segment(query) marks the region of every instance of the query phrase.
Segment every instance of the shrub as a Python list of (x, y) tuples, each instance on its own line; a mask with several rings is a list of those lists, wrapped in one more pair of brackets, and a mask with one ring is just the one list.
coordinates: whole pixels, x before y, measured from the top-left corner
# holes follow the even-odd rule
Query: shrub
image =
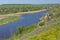
[(42, 26), (46, 23), (44, 22), (40, 22), (39, 25)]

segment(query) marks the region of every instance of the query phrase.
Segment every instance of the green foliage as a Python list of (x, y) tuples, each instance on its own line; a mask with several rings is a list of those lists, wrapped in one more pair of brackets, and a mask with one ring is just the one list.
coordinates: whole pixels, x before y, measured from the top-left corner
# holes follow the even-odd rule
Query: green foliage
[(20, 26), (16, 29), (16, 33), (12, 34), (10, 38), (8, 39), (10, 40), (14, 40), (18, 38), (24, 34), (25, 34), (31, 31), (38, 26), (35, 24), (25, 27), (23, 26)]
[(37, 27), (37, 24), (32, 24), (32, 25), (25, 27), (25, 28), (23, 32), (23, 33), (27, 33), (32, 31), (33, 29)]
[(31, 31), (38, 26), (35, 24), (25, 27), (23, 25), (21, 28), (21, 26), (17, 28), (16, 34), (18, 35), (19, 34), (27, 33)]
[(21, 26), (23, 27), (18, 27), (16, 33), (16, 35), (22, 34), (24, 30), (25, 27)]
[(40, 22), (39, 25), (42, 26), (46, 23), (44, 22)]

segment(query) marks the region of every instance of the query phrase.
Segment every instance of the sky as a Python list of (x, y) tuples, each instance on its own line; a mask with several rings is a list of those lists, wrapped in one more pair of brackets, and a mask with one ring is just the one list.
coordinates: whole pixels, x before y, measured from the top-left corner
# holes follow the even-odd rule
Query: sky
[(60, 0), (0, 0), (0, 4), (60, 4)]

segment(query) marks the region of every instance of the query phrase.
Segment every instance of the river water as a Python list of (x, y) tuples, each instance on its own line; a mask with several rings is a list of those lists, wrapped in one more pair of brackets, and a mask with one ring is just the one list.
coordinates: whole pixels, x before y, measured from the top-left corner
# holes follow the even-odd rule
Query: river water
[(21, 15), (19, 19), (15, 21), (4, 25), (0, 25), (0, 38), (7, 38), (11, 36), (11, 34), (15, 32), (16, 31), (16, 27), (21, 26), (28, 26), (39, 22), (41, 17), (41, 16), (45, 15), (48, 11), (49, 10), (44, 10), (46, 11), (43, 11), (35, 13), (29, 14), (25, 14)]

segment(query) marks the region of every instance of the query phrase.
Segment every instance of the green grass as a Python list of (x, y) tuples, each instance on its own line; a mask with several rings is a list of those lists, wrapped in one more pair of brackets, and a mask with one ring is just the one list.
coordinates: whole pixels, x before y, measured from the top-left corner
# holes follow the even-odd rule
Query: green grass
[(20, 17), (16, 16), (10, 16), (12, 17), (8, 17), (1, 19), (0, 20), (0, 24), (3, 24), (7, 22), (10, 23), (8, 22), (13, 22), (13, 21), (18, 19)]
[[(38, 26), (36, 24), (32, 24), (32, 25), (26, 27), (20, 26), (17, 28), (16, 33), (12, 34), (10, 38), (9, 39), (10, 40), (15, 40), (22, 36), (22, 35), (30, 32), (35, 28)], [(8, 40), (8, 39), (7, 39), (7, 40)]]
[(40, 32), (40, 34), (38, 34), (38, 35), (28, 39), (29, 40), (59, 40), (60, 38), (60, 25), (56, 25), (51, 28), (49, 30)]
[(17, 28), (16, 34), (19, 35), (19, 34), (22, 35), (30, 32), (35, 28), (38, 26), (36, 24), (32, 24), (32, 25), (24, 27), (22, 26), (21, 28), (21, 26)]

